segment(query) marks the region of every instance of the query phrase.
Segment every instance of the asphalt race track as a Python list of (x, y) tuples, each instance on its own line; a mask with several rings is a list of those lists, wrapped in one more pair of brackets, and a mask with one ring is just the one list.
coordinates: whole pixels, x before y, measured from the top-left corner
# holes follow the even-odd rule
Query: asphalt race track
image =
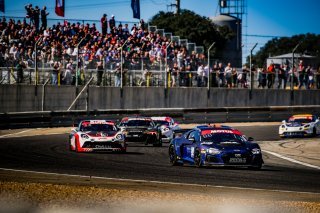
[[(169, 164), (168, 153), (168, 144), (164, 143), (163, 147), (144, 146), (143, 144), (138, 144), (130, 143), (126, 154), (106, 153), (81, 153), (69, 152), (67, 143), (68, 139), (68, 134), (60, 134), (56, 135), (35, 136), (23, 137), (0, 138), (0, 167), (14, 169), (80, 175), (127, 179), (184, 183), (250, 188), (320, 193), (320, 174), (319, 170), (310, 168), (289, 162), (263, 152), (265, 164), (261, 171), (256, 171), (250, 170), (243, 168), (196, 168), (192, 166), (174, 167)], [(267, 141), (279, 140), (277, 133), (278, 126), (257, 126), (253, 127), (238, 127), (245, 135), (254, 137), (259, 142), (260, 140)]]

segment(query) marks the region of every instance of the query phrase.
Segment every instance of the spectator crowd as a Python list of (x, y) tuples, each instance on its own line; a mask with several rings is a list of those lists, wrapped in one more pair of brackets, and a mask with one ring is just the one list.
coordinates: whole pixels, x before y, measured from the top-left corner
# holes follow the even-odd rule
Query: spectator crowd
[[(181, 86), (207, 86), (209, 82), (212, 87), (240, 87), (247, 88), (250, 70), (245, 65), (240, 71), (230, 64), (215, 63), (212, 67), (208, 68), (204, 54), (189, 50), (184, 46), (180, 46), (177, 42), (173, 42), (167, 37), (155, 32), (149, 31), (144, 21), (140, 20), (139, 24), (134, 24), (130, 29), (128, 24), (117, 22), (112, 14), (109, 20), (107, 14), (103, 14), (100, 20), (100, 25), (85, 23), (58, 22), (48, 27), (47, 20), (48, 13), (44, 5), (40, 11), (39, 6), (25, 5), (26, 13), (26, 18), (19, 20), (2, 18), (0, 25), (0, 67), (16, 67), (19, 73), (17, 73), (18, 83), (23, 82), (23, 69), (27, 67), (34, 67), (35, 57), (46, 67), (51, 69), (51, 84), (58, 84), (59, 75), (64, 84), (70, 85), (75, 83), (76, 67), (82, 68), (93, 68), (97, 70), (96, 75), (97, 85), (101, 85), (103, 72), (107, 65), (112, 68), (114, 76), (114, 86), (120, 86), (121, 68), (123, 66), (123, 74), (132, 70), (144, 70), (142, 78), (145, 81), (155, 67), (164, 66), (167, 58), (167, 66), (164, 70), (168, 73), (168, 86), (172, 87)], [(265, 68), (253, 68), (252, 73), (256, 74), (259, 88), (272, 88), (277, 74), (278, 80), (277, 88), (286, 88), (287, 82), (292, 80), (300, 88), (320, 88), (320, 69), (316, 70), (312, 67), (303, 65), (293, 69), (294, 79), (290, 78), (292, 71), (288, 65), (276, 66)], [(121, 50), (124, 58), (124, 63), (121, 67)], [(38, 52), (34, 52), (36, 43)], [(189, 74), (194, 71), (194, 75)]]

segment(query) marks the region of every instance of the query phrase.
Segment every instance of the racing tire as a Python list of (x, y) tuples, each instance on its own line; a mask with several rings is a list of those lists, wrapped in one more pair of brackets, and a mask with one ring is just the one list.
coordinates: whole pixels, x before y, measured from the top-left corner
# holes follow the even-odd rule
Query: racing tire
[(162, 147), (162, 142), (161, 138), (158, 142), (153, 144), (154, 147)]
[(256, 171), (261, 170), (262, 166), (262, 165), (261, 161), (259, 164), (252, 166), (249, 167), (250, 170), (255, 170)]
[(184, 164), (182, 163), (178, 162), (177, 155), (175, 150), (174, 145), (170, 145), (169, 148), (169, 156), (170, 162), (172, 166), (181, 166)]
[(194, 158), (194, 162), (195, 166), (199, 168), (202, 167), (201, 154), (198, 150), (196, 152), (195, 150)]

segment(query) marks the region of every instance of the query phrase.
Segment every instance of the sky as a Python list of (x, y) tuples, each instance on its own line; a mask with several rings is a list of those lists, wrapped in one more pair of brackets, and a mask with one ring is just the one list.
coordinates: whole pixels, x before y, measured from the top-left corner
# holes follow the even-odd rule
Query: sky
[[(245, 16), (245, 20), (243, 34), (249, 36), (243, 37), (243, 58), (249, 54), (252, 47), (258, 42), (254, 52), (258, 50), (269, 40), (273, 38), (268, 36), (290, 37), (294, 35), (309, 33), (320, 34), (320, 0), (307, 0), (301, 1), (293, 0), (247, 0), (247, 12)], [(50, 14), (47, 18), (60, 19), (99, 20), (105, 12), (110, 18), (113, 13), (117, 21), (122, 21), (122, 23), (131, 22), (137, 22), (138, 20), (133, 18), (130, 0), (65, 0), (65, 18), (57, 16), (54, 14), (55, 0), (5, 0), (5, 16), (25, 17), (25, 11), (24, 6), (28, 3), (32, 3), (33, 7), (37, 5), (41, 8), (45, 5)], [(218, 0), (181, 0), (181, 9), (186, 9), (191, 10), (202, 16), (209, 17), (213, 17), (219, 15)], [(161, 11), (174, 11), (174, 8), (166, 5), (174, 4), (176, 0), (140, 0), (140, 8), (141, 18), (147, 21), (154, 15)]]

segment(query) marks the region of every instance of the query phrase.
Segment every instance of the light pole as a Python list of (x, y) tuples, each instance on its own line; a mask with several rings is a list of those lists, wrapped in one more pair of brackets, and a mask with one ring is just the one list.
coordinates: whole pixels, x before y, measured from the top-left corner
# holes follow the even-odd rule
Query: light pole
[(168, 57), (168, 51), (167, 51), (169, 46), (171, 45), (172, 41), (170, 41), (170, 42), (166, 47), (166, 51), (165, 55), (166, 53), (165, 58), (165, 84), (164, 85), (166, 90), (168, 85), (167, 84), (167, 71), (168, 61), (167, 63)]
[(294, 78), (294, 54), (297, 48), (301, 45), (302, 41), (300, 41), (295, 47), (292, 52), (292, 61), (291, 76), (290, 94), (291, 101), (291, 105), (293, 105), (294, 97), (294, 88), (293, 84)]
[(86, 36), (82, 38), (78, 44), (76, 46), (77, 50), (76, 61), (77, 61), (76, 66), (76, 88), (78, 85), (78, 73), (79, 69), (78, 71), (79, 67), (79, 46), (82, 42), (87, 36), (86, 34)]
[(36, 42), (35, 45), (34, 49), (35, 53), (35, 83), (36, 87), (38, 83), (38, 74), (37, 59), (37, 48), (38, 44), (42, 39), (42, 37), (39, 37)]
[(123, 87), (123, 48), (129, 40), (130, 39), (126, 40), (125, 42), (121, 47), (121, 76), (120, 81), (121, 79), (121, 85), (120, 83), (121, 87), (120, 87), (122, 91)]
[(209, 92), (210, 88), (210, 52), (211, 48), (215, 45), (215, 43), (214, 41), (208, 49), (208, 82), (207, 89)]
[(250, 51), (250, 94), (249, 92), (250, 96), (250, 99), (252, 99), (253, 81), (254, 82), (252, 70), (252, 53), (253, 51), (256, 47), (258, 43), (256, 43)]

